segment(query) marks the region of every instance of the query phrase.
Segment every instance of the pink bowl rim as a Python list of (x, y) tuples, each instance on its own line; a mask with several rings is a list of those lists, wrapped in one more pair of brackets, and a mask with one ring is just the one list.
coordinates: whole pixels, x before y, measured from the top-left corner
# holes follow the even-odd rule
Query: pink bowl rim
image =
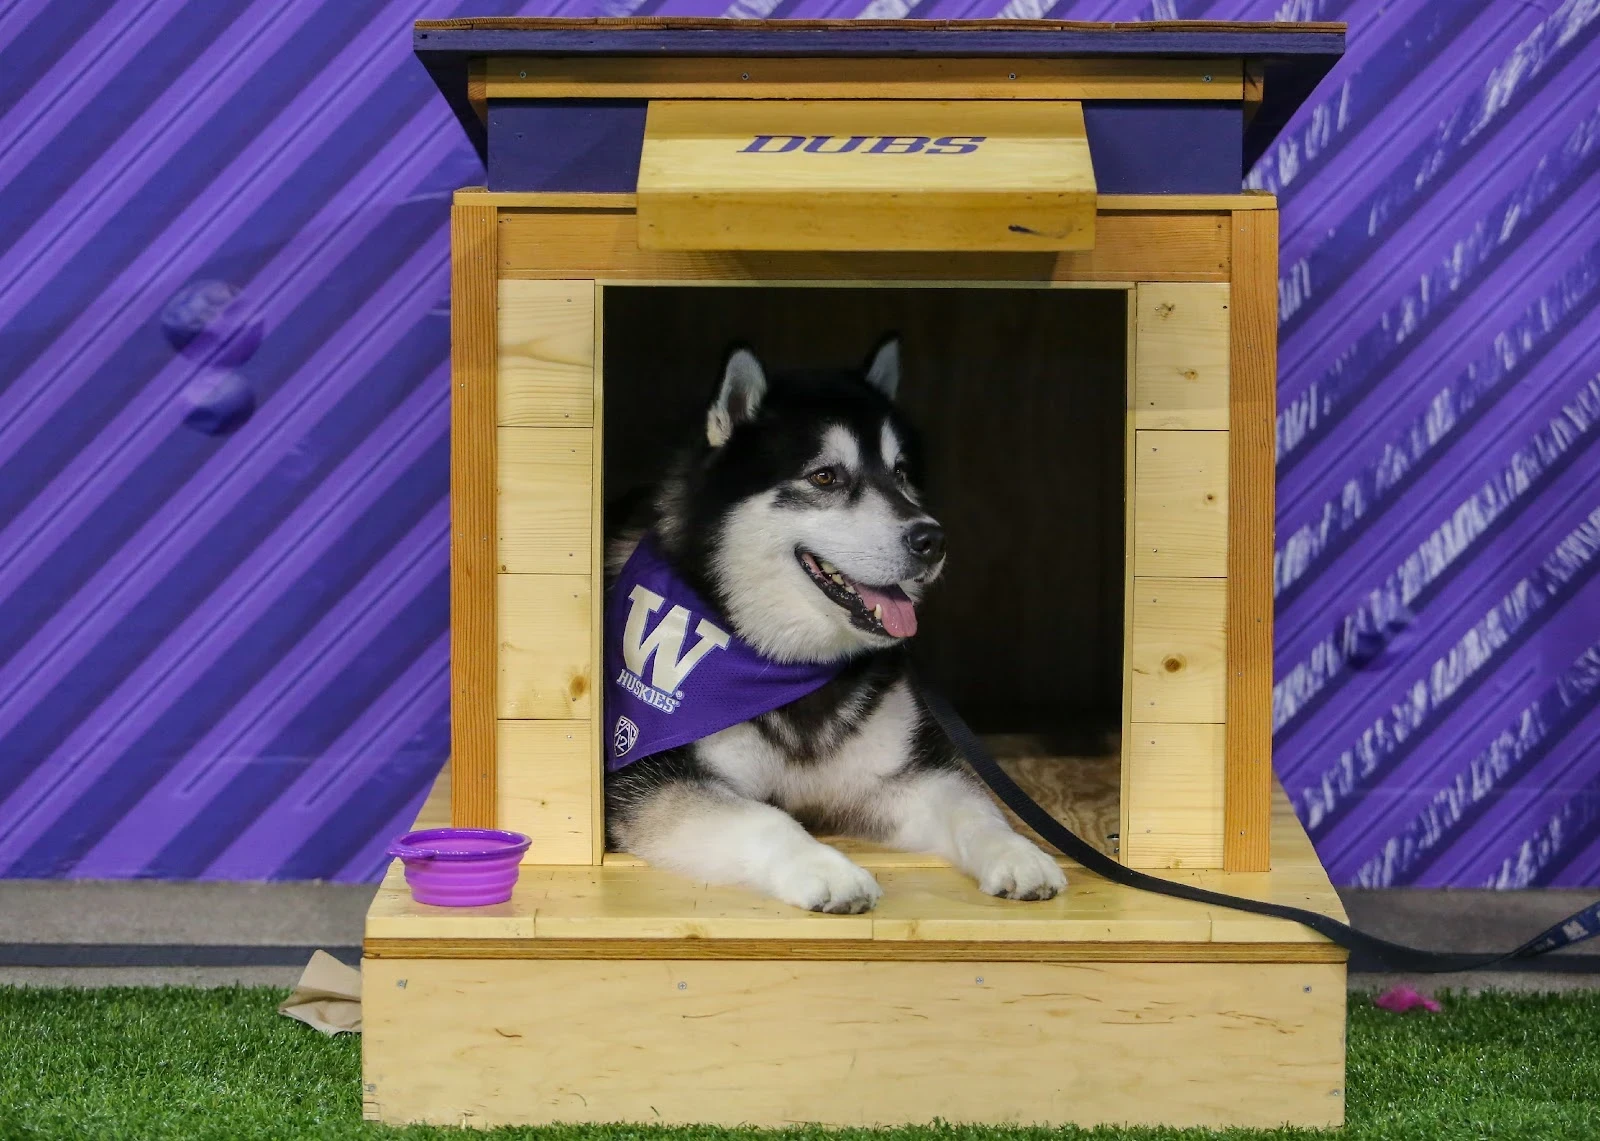
[[(425, 860), (472, 861), (501, 858), (526, 852), (531, 845), (531, 838), (524, 834), (506, 830), (466, 828), (436, 828), (409, 832), (397, 838), (390, 846), (388, 854), (402, 859)], [(444, 840), (459, 840), (464, 839), (488, 841), (493, 843), (478, 850), (447, 850), (429, 847), (429, 844)]]

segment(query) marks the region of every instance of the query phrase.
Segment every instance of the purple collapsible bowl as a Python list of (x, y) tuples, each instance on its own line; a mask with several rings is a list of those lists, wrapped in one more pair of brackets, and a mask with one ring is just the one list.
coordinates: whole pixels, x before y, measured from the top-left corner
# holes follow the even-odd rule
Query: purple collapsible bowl
[(487, 829), (436, 828), (411, 832), (395, 840), (387, 853), (402, 860), (408, 885), (416, 902), (430, 905), (463, 907), (495, 904), (509, 901), (518, 876), (521, 857), (531, 845), (530, 837), (516, 832)]

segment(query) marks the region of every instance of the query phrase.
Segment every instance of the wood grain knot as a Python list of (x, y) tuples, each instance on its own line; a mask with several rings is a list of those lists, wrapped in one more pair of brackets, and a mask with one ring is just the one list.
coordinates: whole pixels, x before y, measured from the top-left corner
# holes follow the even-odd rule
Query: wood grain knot
[(576, 701), (582, 697), (587, 692), (588, 684), (586, 676), (580, 674), (573, 676), (569, 684), (569, 694), (572, 700)]
[(1169, 302), (1166, 302), (1155, 305), (1155, 312), (1157, 316), (1164, 319), (1170, 317), (1175, 309), (1175, 305)]
[(1171, 673), (1176, 673), (1182, 670), (1186, 664), (1184, 658), (1180, 655), (1169, 655), (1163, 659), (1162, 664), (1166, 672)]

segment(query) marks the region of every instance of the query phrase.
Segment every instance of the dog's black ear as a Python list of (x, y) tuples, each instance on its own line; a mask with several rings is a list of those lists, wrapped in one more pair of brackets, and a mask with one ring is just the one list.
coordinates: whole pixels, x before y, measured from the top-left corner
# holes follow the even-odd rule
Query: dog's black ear
[(736, 426), (755, 417), (767, 390), (766, 376), (760, 361), (750, 349), (741, 346), (730, 353), (725, 363), (720, 389), (707, 415), (707, 438), (712, 447), (720, 447), (727, 441)]
[(892, 334), (881, 341), (869, 358), (865, 370), (865, 380), (891, 401), (895, 397), (900, 378), (900, 340), (898, 335)]

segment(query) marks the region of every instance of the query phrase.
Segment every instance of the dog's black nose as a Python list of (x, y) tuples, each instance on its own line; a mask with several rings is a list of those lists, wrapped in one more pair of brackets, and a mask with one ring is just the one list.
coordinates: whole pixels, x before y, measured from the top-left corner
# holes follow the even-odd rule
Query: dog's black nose
[(945, 548), (945, 535), (943, 529), (937, 523), (923, 522), (914, 525), (907, 530), (905, 538), (908, 547), (915, 556), (929, 563), (935, 562), (944, 556)]

